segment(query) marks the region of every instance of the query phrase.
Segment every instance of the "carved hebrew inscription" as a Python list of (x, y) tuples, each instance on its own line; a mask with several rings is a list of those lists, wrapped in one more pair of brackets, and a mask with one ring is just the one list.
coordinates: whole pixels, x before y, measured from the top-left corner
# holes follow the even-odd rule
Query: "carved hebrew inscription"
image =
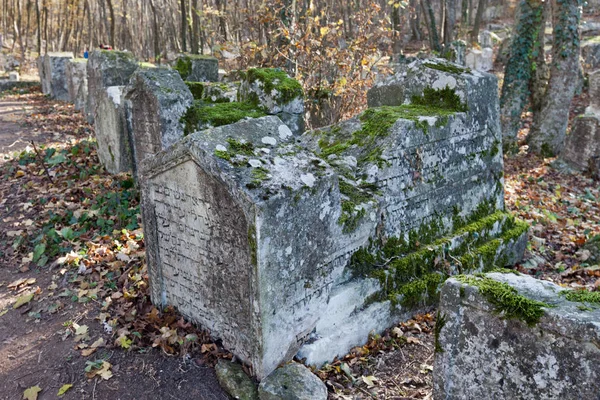
[(248, 229), (245, 215), (222, 184), (202, 171), (191, 159), (151, 179), (150, 188), (154, 215), (156, 221), (159, 268), (168, 304), (174, 305), (179, 311), (195, 320), (249, 359), (257, 339), (254, 333), (255, 319), (253, 303), (254, 295), (252, 289), (253, 269), (248, 242)]

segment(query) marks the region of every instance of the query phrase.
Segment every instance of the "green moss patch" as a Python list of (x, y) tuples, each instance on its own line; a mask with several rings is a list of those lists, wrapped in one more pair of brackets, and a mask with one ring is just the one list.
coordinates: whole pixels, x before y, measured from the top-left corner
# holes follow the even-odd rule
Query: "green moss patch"
[(600, 305), (600, 292), (591, 292), (583, 289), (581, 290), (569, 290), (561, 291), (560, 295), (565, 297), (567, 300), (575, 302), (586, 303), (591, 303), (596, 305)]
[(197, 100), (195, 100), (193, 104), (182, 117), (182, 121), (184, 125), (184, 136), (196, 131), (199, 126), (208, 125), (215, 127), (232, 124), (246, 118), (258, 118), (266, 115), (266, 113), (252, 104), (236, 102), (220, 103), (216, 103), (212, 104)]
[(204, 91), (204, 84), (200, 82), (197, 82), (185, 81), (185, 83), (188, 87), (192, 95), (195, 100), (200, 100), (202, 99), (202, 95)]
[(454, 278), (460, 282), (477, 288), (482, 295), (488, 302), (494, 306), (496, 312), (502, 314), (505, 318), (522, 320), (530, 326), (536, 325), (544, 314), (543, 308), (548, 308), (553, 307), (546, 303), (528, 298), (518, 293), (516, 289), (507, 284), (485, 276), (458, 275)]
[(395, 237), (371, 241), (368, 246), (360, 249), (353, 254), (348, 267), (354, 277), (369, 277), (379, 279), (382, 289), (374, 298), (379, 301), (390, 300), (394, 308), (399, 304), (406, 307), (422, 306), (435, 303), (437, 299), (439, 286), (454, 270), (462, 273), (472, 271), (488, 271), (505, 266), (507, 259), (502, 253), (503, 247), (527, 231), (529, 225), (515, 219), (512, 215), (499, 211), (489, 216), (464, 227), (452, 234), (453, 240), (445, 236), (449, 228), (444, 225), (441, 219), (434, 219), (428, 224), (424, 224), (402, 237)]
[(470, 70), (467, 68), (460, 67), (456, 65), (448, 63), (441, 63), (425, 62), (424, 66), (431, 69), (437, 70), (454, 74), (470, 73)]
[(274, 89), (279, 93), (279, 97), (275, 99), (284, 102), (288, 102), (296, 98), (304, 96), (301, 84), (296, 80), (290, 77), (283, 71), (279, 69), (263, 68), (253, 68), (246, 71), (246, 78), (249, 83), (252, 83), (258, 81), (262, 82), (264, 91), (270, 94)]
[(358, 162), (372, 162), (382, 166), (384, 162), (381, 158), (382, 150), (378, 143), (381, 138), (388, 136), (390, 128), (400, 119), (412, 121), (416, 127), (427, 133), (430, 124), (424, 117), (437, 117), (435, 127), (441, 127), (447, 124), (450, 116), (458, 112), (467, 112), (467, 105), (461, 102), (460, 97), (450, 88), (439, 89), (426, 88), (422, 96), (413, 96), (412, 100), (413, 104), (397, 106), (385, 106), (368, 109), (358, 117), (362, 123), (361, 129), (349, 135), (341, 135), (333, 129), (319, 141), (322, 157), (326, 157), (332, 154), (338, 155), (355, 145), (361, 149), (361, 156)]

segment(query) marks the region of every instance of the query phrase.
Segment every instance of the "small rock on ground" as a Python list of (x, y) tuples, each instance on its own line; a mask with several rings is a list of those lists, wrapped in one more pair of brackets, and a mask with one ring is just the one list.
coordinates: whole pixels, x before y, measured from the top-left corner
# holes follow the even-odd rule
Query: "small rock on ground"
[(327, 390), (325, 384), (306, 367), (297, 363), (289, 363), (277, 369), (264, 379), (259, 386), (259, 396), (260, 400), (327, 400)]
[(235, 399), (244, 400), (257, 400), (258, 398), (257, 387), (250, 377), (244, 372), (241, 365), (227, 360), (220, 359), (215, 368), (216, 375), (221, 386), (225, 391)]

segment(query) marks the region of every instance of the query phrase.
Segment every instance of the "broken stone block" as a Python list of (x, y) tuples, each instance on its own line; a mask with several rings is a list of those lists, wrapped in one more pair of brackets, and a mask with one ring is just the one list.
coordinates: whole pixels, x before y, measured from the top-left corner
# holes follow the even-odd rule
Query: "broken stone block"
[(128, 129), (133, 150), (133, 165), (134, 171), (142, 160), (172, 145), (184, 136), (183, 125), (180, 120), (192, 103), (193, 99), (189, 89), (176, 71), (163, 68), (141, 68), (131, 77), (131, 81), (124, 94)]
[(127, 52), (107, 50), (95, 50), (90, 54), (87, 66), (88, 94), (86, 109), (89, 123), (94, 121), (96, 110), (96, 98), (102, 95), (106, 88), (113, 86), (123, 86), (127, 85), (132, 74), (139, 67), (132, 54)]
[(478, 70), (479, 70), (479, 66), (481, 62), (482, 54), (481, 50), (477, 49), (471, 49), (466, 56), (466, 66), (471, 69)]
[(9, 81), (16, 82), (20, 81), (20, 77), (19, 73), (15, 71), (11, 71), (9, 74)]
[(69, 101), (74, 104), (74, 108), (77, 110), (84, 110), (87, 99), (87, 59), (81, 59), (75, 58), (68, 63), (67, 68), (67, 78), (69, 97)]
[(573, 121), (570, 134), (566, 136), (564, 149), (561, 153), (560, 158), (564, 161), (571, 167), (579, 171), (586, 171), (590, 165), (590, 161), (594, 161), (593, 157), (600, 154), (600, 114), (588, 114), (586, 113), (575, 118)]
[(98, 144), (98, 156), (106, 171), (113, 174), (132, 171), (132, 157), (129, 137), (127, 131), (125, 109), (122, 98), (124, 86), (112, 86), (107, 88), (96, 97), (96, 107), (95, 130), (96, 137)]
[(46, 88), (49, 89), (49, 93), (52, 98), (63, 101), (69, 101), (68, 86), (68, 82), (66, 77), (67, 66), (73, 58), (73, 52), (52, 52), (46, 54), (44, 58), (44, 76), (47, 81)]
[(284, 365), (278, 368), (262, 381), (258, 390), (260, 400), (327, 400), (327, 389), (324, 383), (307, 368), (303, 365), (293, 362)]
[(219, 79), (219, 74), (218, 61), (215, 57), (203, 55), (184, 54), (179, 56), (174, 67), (174, 69), (178, 71), (184, 81), (199, 82), (217, 82)]
[(299, 82), (289, 77), (285, 72), (278, 69), (260, 68), (254, 68), (245, 72), (240, 84), (239, 93), (239, 97), (240, 101), (259, 105), (264, 108), (269, 115), (276, 115), (296, 134), (301, 134), (304, 130), (304, 108), (303, 91)]
[(600, 392), (600, 370), (596, 367), (600, 362), (600, 297), (595, 293), (567, 290), (553, 283), (514, 273), (491, 273), (481, 276), (462, 276), (448, 280), (442, 289), (436, 329), (436, 349), (434, 369), (434, 398), (438, 399), (589, 399), (596, 398)]
[[(450, 275), (508, 265), (520, 259), (526, 245), (528, 226), (504, 211), (501, 139), (498, 118), (497, 78), (438, 60), (421, 60), (405, 65), (401, 71), (368, 91), (370, 109), (350, 120), (297, 137), (275, 115), (249, 119), (247, 114), (236, 122), (201, 131), (190, 129), (187, 137), (141, 162), (139, 174), (152, 301), (159, 306), (171, 305), (207, 329), (240, 359), (251, 364), (260, 380), (295, 355), (311, 364), (320, 364), (347, 353), (352, 347), (364, 344), (371, 331), (379, 332), (437, 301), (438, 286)], [(155, 100), (159, 87), (174, 88), (146, 79), (138, 92), (151, 95), (131, 100), (151, 116), (167, 114), (178, 123), (185, 110), (171, 114), (162, 109), (181, 97), (174, 95), (166, 106)], [(181, 138), (181, 125), (171, 125)], [(132, 123), (144, 119), (132, 116)], [(189, 107), (205, 113), (208, 109)]]

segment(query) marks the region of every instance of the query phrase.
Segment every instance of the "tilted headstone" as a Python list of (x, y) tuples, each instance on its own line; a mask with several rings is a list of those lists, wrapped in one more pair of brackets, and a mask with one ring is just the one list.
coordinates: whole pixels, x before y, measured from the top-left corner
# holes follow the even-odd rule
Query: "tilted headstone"
[(215, 57), (202, 55), (183, 54), (178, 57), (174, 67), (180, 74), (184, 81), (199, 82), (215, 82), (219, 80), (219, 74), (218, 61)]
[(50, 96), (56, 100), (69, 101), (67, 74), (67, 66), (73, 58), (73, 52), (68, 52), (56, 53), (51, 52), (46, 54), (44, 58), (44, 75), (47, 82), (46, 88), (49, 89)]
[(268, 115), (277, 115), (282, 121), (288, 125), (294, 134), (301, 134), (304, 130), (304, 103), (302, 87), (298, 81), (289, 77), (285, 72), (278, 69), (262, 68), (256, 68), (245, 71), (240, 84), (239, 95), (240, 100), (257, 104), (265, 108)]
[(110, 173), (114, 174), (132, 170), (132, 154), (130, 142), (127, 130), (125, 109), (122, 98), (124, 86), (111, 86), (100, 92), (96, 98), (96, 106), (98, 118), (95, 119), (95, 133), (98, 144), (98, 156), (105, 169)]
[(448, 280), (442, 289), (436, 328), (435, 361), (433, 370), (434, 398), (439, 399), (596, 399), (600, 390), (600, 347), (600, 310), (597, 303), (585, 300), (585, 293), (565, 289), (553, 283), (511, 273), (489, 273), (482, 277), (466, 276)]
[[(479, 271), (516, 262), (523, 255), (529, 227), (504, 211), (502, 155), (496, 77), (436, 60), (414, 61), (393, 77), (372, 88), (368, 97), (371, 108), (356, 118), (297, 137), (275, 116), (257, 118), (192, 133), (171, 147), (142, 161), (139, 173), (152, 302), (161, 306), (172, 305), (185, 315), (205, 327), (238, 357), (251, 364), (259, 379), (295, 355), (311, 364), (320, 364), (347, 353), (352, 347), (363, 344), (371, 331), (380, 332), (435, 301), (438, 286), (448, 276), (459, 272)], [(132, 100), (133, 107), (151, 102), (142, 96)], [(158, 110), (146, 107), (153, 116), (162, 112)]]
[(119, 51), (100, 50), (96, 50), (90, 53), (87, 65), (88, 95), (86, 110), (89, 122), (93, 122), (95, 117), (96, 109), (96, 99), (107, 87), (114, 86), (122, 86), (127, 85), (132, 74), (138, 68), (138, 64), (131, 53)]
[(183, 137), (183, 126), (180, 120), (192, 103), (193, 99), (191, 92), (176, 71), (162, 68), (140, 68), (131, 78), (124, 94), (128, 128), (133, 150), (134, 170), (141, 161), (156, 153), (171, 146)]
[(69, 97), (69, 101), (73, 103), (76, 110), (84, 110), (87, 100), (87, 91), (88, 87), (87, 82), (87, 59), (76, 58), (70, 61), (67, 66), (67, 77)]

